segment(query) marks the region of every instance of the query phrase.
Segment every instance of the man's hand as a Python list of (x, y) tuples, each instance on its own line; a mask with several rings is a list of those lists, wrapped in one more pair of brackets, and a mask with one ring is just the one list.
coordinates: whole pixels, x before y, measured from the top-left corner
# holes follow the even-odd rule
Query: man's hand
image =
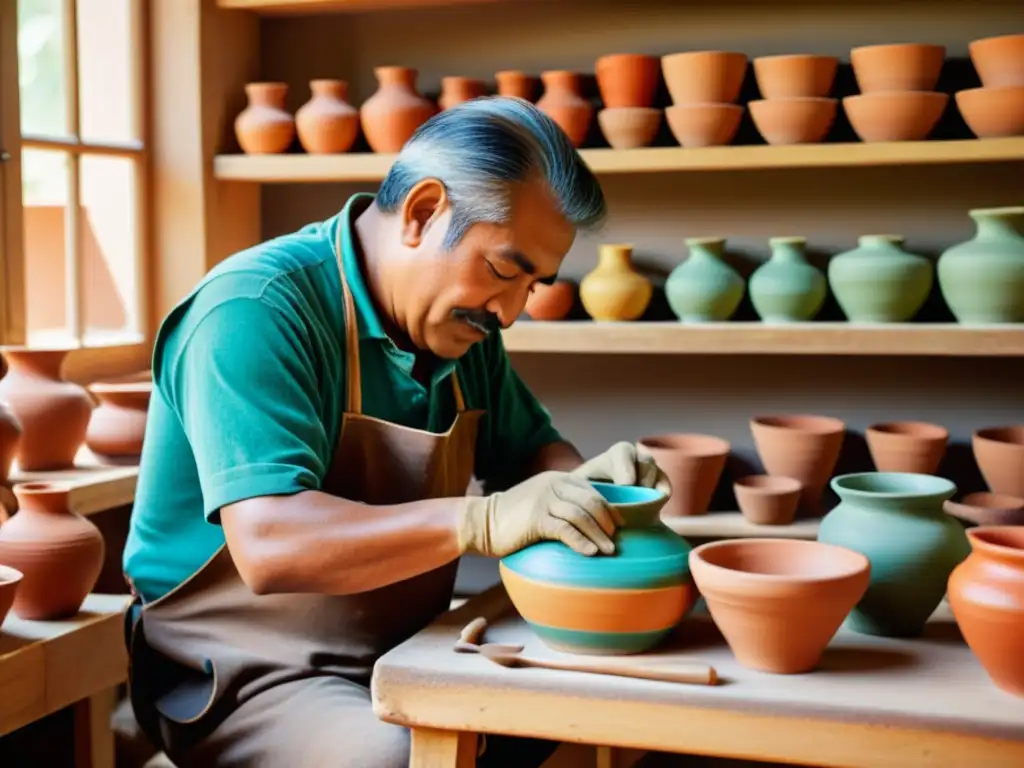
[(500, 558), (543, 540), (560, 541), (582, 555), (613, 554), (615, 549), (611, 537), (622, 522), (621, 517), (585, 479), (561, 472), (549, 471), (534, 476), (508, 490), (483, 497), (469, 497), (460, 517), (459, 528), (460, 550)]
[(613, 483), (619, 485), (633, 485), (654, 488), (671, 495), (671, 484), (664, 472), (657, 465), (653, 457), (639, 453), (635, 445), (624, 441), (615, 444), (603, 453), (589, 460), (569, 474), (588, 480)]

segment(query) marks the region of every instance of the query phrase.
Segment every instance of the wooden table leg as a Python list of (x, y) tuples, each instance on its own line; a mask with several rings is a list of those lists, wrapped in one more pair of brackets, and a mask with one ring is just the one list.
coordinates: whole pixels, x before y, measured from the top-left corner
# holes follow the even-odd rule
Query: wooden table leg
[(477, 734), (469, 732), (448, 731), (414, 727), (411, 732), (412, 737), (411, 748), (410, 768), (475, 768), (477, 754)]
[(111, 720), (116, 703), (117, 688), (111, 688), (76, 703), (74, 708), (75, 750), (75, 768), (115, 768), (115, 746)]

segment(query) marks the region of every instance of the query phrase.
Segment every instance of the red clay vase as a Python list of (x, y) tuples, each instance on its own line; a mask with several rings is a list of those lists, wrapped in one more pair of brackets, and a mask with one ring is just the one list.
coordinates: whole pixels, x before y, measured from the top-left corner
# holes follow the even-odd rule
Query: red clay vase
[(139, 382), (117, 383), (93, 383), (88, 390), (99, 400), (99, 405), (92, 413), (85, 439), (86, 445), (96, 456), (106, 459), (137, 459), (141, 454), (146, 425), (148, 409), (152, 388), (152, 382)]
[(662, 510), (663, 517), (679, 517), (705, 514), (723, 472), (731, 447), (730, 442), (714, 436), (698, 434), (667, 434), (642, 438), (638, 443), (638, 448), (641, 452), (652, 456), (659, 467), (664, 471), (672, 486), (672, 493)]
[(416, 129), (436, 113), (435, 105), (416, 91), (417, 70), (409, 67), (385, 66), (374, 69), (380, 88), (361, 106), (360, 115), (363, 132), (372, 150), (379, 153), (395, 153), (401, 150)]
[(576, 296), (576, 287), (574, 283), (562, 280), (550, 285), (540, 283), (536, 284), (526, 303), (525, 312), (533, 321), (558, 321), (564, 319), (570, 312), (574, 304)]
[(24, 575), (14, 600), (13, 610), (20, 618), (28, 620), (57, 620), (75, 615), (99, 578), (105, 552), (104, 539), (94, 524), (69, 509), (69, 487), (58, 483), (31, 482), (14, 485), (13, 491), (19, 505), (18, 512), (0, 524), (0, 563), (16, 569)]
[(948, 430), (938, 425), (921, 422), (891, 422), (872, 425), (864, 432), (869, 451), (878, 472), (899, 472), (935, 475), (945, 454), (948, 440)]
[(290, 146), (295, 136), (295, 123), (293, 117), (284, 109), (288, 86), (284, 83), (266, 82), (246, 84), (245, 91), (250, 104), (236, 117), (234, 125), (236, 137), (242, 150), (247, 154), (276, 154), (285, 152)]
[(24, 471), (40, 471), (64, 469), (74, 466), (75, 457), (83, 443), (93, 407), (93, 401), (80, 385), (61, 380), (61, 369), (68, 350), (49, 350), (7, 349), (3, 353), (10, 366), (10, 372), (0, 382), (0, 402), (5, 402), (20, 423), (23, 431), (16, 457), (19, 468)]
[(595, 74), (599, 91), (605, 108), (636, 107), (646, 108), (651, 106), (655, 97), (659, 81), (660, 61), (654, 56), (635, 54), (612, 54), (598, 58), (595, 65)]
[(295, 120), (299, 141), (308, 154), (340, 154), (348, 151), (356, 140), (359, 130), (359, 113), (347, 100), (349, 86), (345, 80), (319, 79), (310, 81), (312, 98), (297, 110)]
[(19, 586), (23, 578), (23, 574), (19, 571), (10, 567), (0, 565), (0, 625), (2, 625), (11, 609)]
[(455, 76), (441, 78), (442, 91), (438, 103), (439, 109), (444, 110), (461, 103), (486, 95), (486, 84), (481, 80), (467, 77)]
[(11, 410), (4, 404), (0, 402), (0, 483), (6, 483), (9, 477), (12, 465), (16, 457), (22, 437), (23, 430), (21, 424)]
[(541, 79), (545, 88), (544, 93), (536, 105), (557, 123), (567, 135), (574, 147), (580, 147), (586, 139), (594, 114), (594, 109), (590, 102), (582, 97), (580, 89), (580, 78), (577, 72), (559, 70), (542, 72)]
[(994, 493), (1017, 497), (1024, 497), (1024, 424), (1015, 426), (992, 427), (976, 430), (972, 436), (972, 447), (975, 460), (983, 477), (989, 488)]
[(504, 70), (496, 73), (495, 77), (499, 96), (521, 98), (533, 102), (536, 85), (536, 78), (524, 72), (515, 70)]

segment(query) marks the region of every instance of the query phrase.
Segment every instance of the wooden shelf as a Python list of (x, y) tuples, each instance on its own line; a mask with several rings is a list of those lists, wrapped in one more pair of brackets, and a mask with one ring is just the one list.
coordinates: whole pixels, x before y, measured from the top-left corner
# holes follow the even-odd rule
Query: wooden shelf
[[(878, 143), (811, 144), (788, 146), (734, 146), (687, 149), (679, 147), (662, 147), (627, 150), (585, 149), (580, 152), (593, 172), (601, 174), (654, 173), (696, 171), (724, 171), (804, 168), (856, 167), (919, 164), (952, 164), (998, 162), (1024, 162), (1024, 136), (1000, 139)], [(273, 155), (230, 154), (216, 156), (213, 173), (217, 179), (266, 183), (316, 183), (381, 181), (396, 155), (365, 153), (322, 155), (294, 153)]]
[(808, 519), (798, 520), (789, 525), (767, 526), (754, 524), (746, 520), (740, 512), (710, 512), (703, 515), (669, 518), (662, 518), (666, 525), (682, 537), (698, 539), (755, 538), (759, 537), (816, 540), (821, 519)]
[(695, 324), (672, 322), (597, 322), (589, 321), (539, 322), (524, 320), (503, 332), (504, 345), (509, 352), (624, 354), (702, 354), (725, 355), (749, 354), (928, 356), (966, 357), (971, 356), (1024, 356), (1024, 325), (963, 326), (956, 324), (920, 323), (862, 326), (842, 322), (771, 325), (758, 322), (734, 322)]
[(222, 9), (247, 10), (267, 15), (304, 15), (311, 14), (380, 11), (416, 7), (436, 7), (494, 2), (498, 0), (217, 0), (217, 6)]
[[(15, 465), (8, 480), (10, 484), (29, 482), (62, 482), (71, 484), (69, 504), (74, 511), (87, 516), (133, 503), (139, 470), (135, 465), (103, 465), (87, 450), (83, 448), (78, 457), (74, 469), (51, 471), (22, 472)], [(8, 488), (0, 486), (0, 502), (10, 508), (16, 508), (16, 499)]]

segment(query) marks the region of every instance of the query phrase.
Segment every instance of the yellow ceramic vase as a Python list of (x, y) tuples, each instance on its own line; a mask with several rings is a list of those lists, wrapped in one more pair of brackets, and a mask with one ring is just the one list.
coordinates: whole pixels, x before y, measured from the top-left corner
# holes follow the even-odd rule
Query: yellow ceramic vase
[(653, 290), (651, 282), (635, 270), (632, 261), (632, 245), (606, 244), (599, 247), (599, 258), (597, 267), (585, 276), (580, 285), (580, 298), (585, 310), (596, 321), (629, 321), (638, 319), (645, 311), (651, 299)]

